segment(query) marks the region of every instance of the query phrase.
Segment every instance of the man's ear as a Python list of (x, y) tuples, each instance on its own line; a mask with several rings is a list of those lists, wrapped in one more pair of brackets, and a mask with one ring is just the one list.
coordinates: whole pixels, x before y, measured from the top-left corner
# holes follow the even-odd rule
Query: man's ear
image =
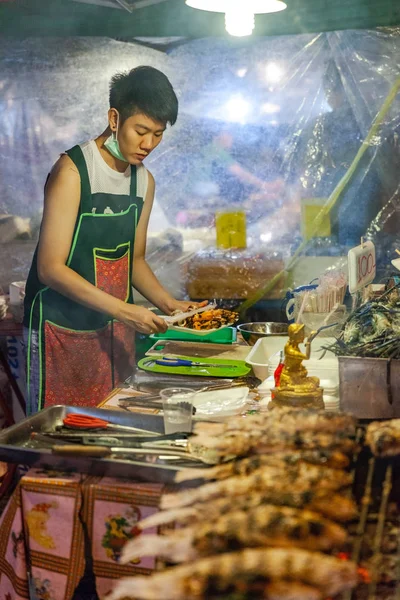
[(117, 131), (118, 119), (118, 111), (114, 108), (110, 108), (108, 112), (108, 120), (111, 131), (115, 132)]

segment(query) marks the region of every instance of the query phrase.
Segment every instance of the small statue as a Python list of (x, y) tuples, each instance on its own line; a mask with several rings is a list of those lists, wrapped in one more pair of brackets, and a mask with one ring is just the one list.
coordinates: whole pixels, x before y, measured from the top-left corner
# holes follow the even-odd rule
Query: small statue
[(324, 409), (323, 396), (323, 391), (320, 385), (320, 380), (316, 377), (309, 377), (306, 368), (302, 365), (303, 360), (309, 360), (311, 351), (311, 342), (316, 333), (312, 332), (305, 342), (306, 353), (304, 354), (299, 348), (299, 344), (304, 342), (305, 339), (304, 324), (291, 324), (288, 329), (289, 339), (285, 346), (284, 352), (285, 356), (284, 361), (285, 365), (280, 376), (280, 380), (279, 387), (273, 389), (273, 399), (269, 405), (270, 409), (279, 406), (297, 406), (300, 408), (315, 408)]

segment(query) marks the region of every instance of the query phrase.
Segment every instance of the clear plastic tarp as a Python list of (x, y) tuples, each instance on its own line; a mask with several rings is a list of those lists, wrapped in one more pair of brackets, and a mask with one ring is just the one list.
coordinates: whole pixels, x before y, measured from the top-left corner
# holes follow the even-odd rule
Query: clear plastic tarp
[[(288, 286), (305, 284), (346, 255), (349, 247), (358, 244), (362, 235), (374, 240), (377, 247), (379, 278), (391, 271), (390, 262), (400, 244), (399, 164), (400, 96), (394, 87), (400, 75), (400, 28), (372, 31), (352, 31), (250, 39), (244, 42), (230, 39), (202, 39), (185, 43), (166, 54), (140, 45), (99, 38), (0, 40), (0, 212), (9, 217), (0, 217), (0, 242), (7, 242), (8, 257), (20, 252), (18, 261), (4, 261), (17, 266), (18, 273), (1, 271), (1, 283), (21, 278), (28, 269), (33, 243), (23, 246), (12, 237), (37, 238), (46, 175), (61, 152), (102, 132), (106, 124), (109, 78), (115, 73), (144, 63), (163, 70), (169, 76), (181, 99), (178, 123), (166, 133), (165, 138), (146, 163), (156, 179), (156, 201), (149, 230), (148, 259), (158, 277), (174, 295), (245, 300), (277, 274), (276, 285), (265, 296), (271, 299), (282, 298)], [(217, 248), (216, 211), (246, 213), (246, 250)], [(323, 219), (316, 220), (352, 164), (354, 172)], [(300, 246), (299, 258), (293, 265), (290, 259)], [(367, 137), (377, 116), (379, 120), (371, 138)], [(359, 162), (353, 162), (362, 147), (366, 149)]]

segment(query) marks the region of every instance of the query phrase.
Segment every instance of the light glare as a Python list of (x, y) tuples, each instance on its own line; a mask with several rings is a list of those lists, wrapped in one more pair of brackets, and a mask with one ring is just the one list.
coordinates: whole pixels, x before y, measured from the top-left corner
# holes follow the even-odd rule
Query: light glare
[(273, 83), (278, 83), (282, 78), (284, 73), (282, 67), (277, 64), (273, 62), (271, 62), (266, 65), (265, 70), (265, 74), (268, 82)]
[(261, 109), (263, 113), (269, 114), (273, 114), (279, 112), (280, 112), (280, 106), (276, 104), (270, 103), (266, 103), (262, 105)]
[(228, 101), (226, 105), (226, 109), (228, 114), (229, 120), (238, 122), (242, 122), (248, 114), (250, 110), (250, 103), (243, 98), (242, 96), (238, 95), (239, 96), (234, 96)]

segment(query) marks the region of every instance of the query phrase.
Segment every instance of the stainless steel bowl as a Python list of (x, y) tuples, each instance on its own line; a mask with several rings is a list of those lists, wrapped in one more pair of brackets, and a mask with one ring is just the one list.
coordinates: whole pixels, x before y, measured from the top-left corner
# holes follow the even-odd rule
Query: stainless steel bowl
[(244, 339), (249, 345), (253, 346), (260, 338), (274, 336), (279, 336), (283, 337), (288, 336), (288, 323), (266, 322), (254, 322), (252, 323), (247, 323), (237, 326), (238, 331), (241, 333)]

